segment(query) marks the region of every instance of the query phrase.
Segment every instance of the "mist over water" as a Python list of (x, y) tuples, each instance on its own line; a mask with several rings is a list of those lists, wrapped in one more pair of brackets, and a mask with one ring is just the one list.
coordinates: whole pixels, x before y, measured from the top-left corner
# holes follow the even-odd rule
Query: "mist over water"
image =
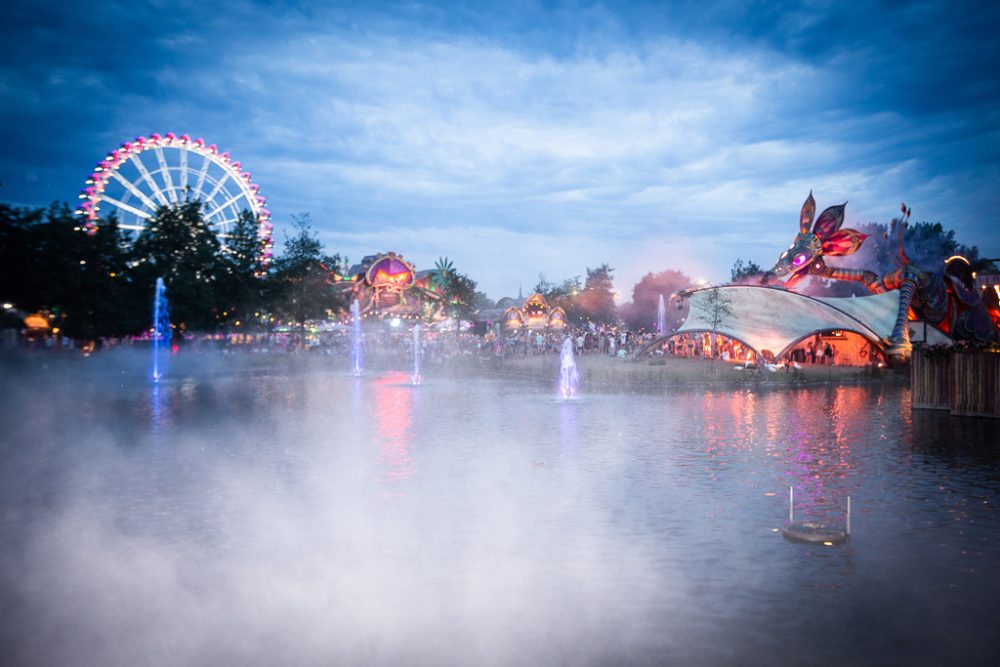
[[(550, 387), (482, 379), (431, 378), (414, 388), (408, 370), (353, 377), (346, 365), (342, 372), (191, 375), (153, 385), (108, 374), (8, 374), (0, 392), (0, 494), (3, 540), (0, 546), (0, 646), (8, 664), (98, 665), (341, 664), (410, 665), (669, 664), (985, 664), (993, 654), (992, 613), (1000, 592), (997, 502), (1000, 478), (993, 423), (910, 412), (908, 391), (898, 387), (815, 388), (790, 391), (679, 391), (662, 394), (587, 394), (580, 401), (557, 401)], [(854, 497), (854, 535), (845, 547), (790, 545), (775, 531), (786, 517), (788, 484), (796, 486), (796, 517), (841, 522), (846, 494)]]

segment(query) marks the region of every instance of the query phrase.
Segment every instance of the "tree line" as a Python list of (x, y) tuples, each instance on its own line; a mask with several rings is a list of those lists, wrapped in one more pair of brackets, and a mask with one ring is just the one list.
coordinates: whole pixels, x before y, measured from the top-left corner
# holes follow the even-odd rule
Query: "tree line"
[[(306, 214), (294, 217), (282, 251), (266, 268), (262, 263), (257, 220), (246, 210), (222, 240), (207, 224), (200, 201), (186, 201), (158, 208), (142, 234), (123, 229), (112, 215), (91, 234), (84, 232), (72, 210), (63, 203), (40, 209), (19, 208), (0, 203), (0, 299), (13, 307), (3, 311), (3, 326), (18, 326), (22, 314), (46, 310), (64, 335), (79, 339), (140, 334), (149, 327), (153, 286), (158, 276), (167, 283), (173, 323), (181, 330), (205, 332), (267, 330), (278, 323), (303, 324), (310, 320), (336, 318), (348, 309), (347, 296), (330, 282), (331, 273), (346, 274), (346, 257), (326, 253)], [(692, 285), (692, 279), (676, 269), (648, 273), (632, 287), (631, 300), (617, 307), (613, 268), (606, 263), (555, 284), (541, 274), (534, 288), (552, 305), (563, 307), (571, 325), (623, 323), (631, 329), (654, 329), (660, 298)], [(979, 249), (958, 243), (953, 232), (938, 224), (918, 223), (905, 230), (904, 244), (916, 263), (928, 270), (951, 254), (964, 254), (977, 270), (997, 270), (979, 256)], [(441, 257), (432, 273), (432, 282), (444, 299), (448, 316), (471, 319), (476, 309), (494, 305), (471, 278), (456, 271), (451, 261)], [(857, 228), (871, 236), (852, 262), (879, 272), (890, 267), (893, 250), (885, 225), (871, 223)], [(755, 262), (737, 259), (731, 271), (732, 282), (750, 280), (762, 270)], [(686, 315), (684, 304), (670, 303), (665, 315), (667, 331), (678, 328)], [(835, 282), (819, 286), (833, 296), (847, 295), (857, 285)]]
[[(301, 325), (310, 320), (335, 318), (349, 308), (346, 294), (332, 285), (331, 273), (346, 274), (348, 261), (339, 254), (326, 253), (306, 214), (292, 219), (292, 234), (286, 237), (283, 251), (264, 267), (256, 217), (246, 210), (222, 239), (208, 226), (200, 201), (186, 201), (158, 208), (141, 235), (121, 228), (114, 215), (103, 221), (92, 235), (87, 233), (66, 203), (42, 209), (19, 208), (0, 203), (0, 298), (6, 305), (3, 326), (19, 327), (24, 313), (49, 312), (51, 324), (67, 337), (85, 339), (139, 334), (148, 329), (155, 282), (161, 276), (167, 285), (172, 321), (181, 332), (264, 331), (281, 322)], [(474, 281), (456, 271), (450, 262), (436, 277), (450, 314), (466, 316), (476, 295)]]

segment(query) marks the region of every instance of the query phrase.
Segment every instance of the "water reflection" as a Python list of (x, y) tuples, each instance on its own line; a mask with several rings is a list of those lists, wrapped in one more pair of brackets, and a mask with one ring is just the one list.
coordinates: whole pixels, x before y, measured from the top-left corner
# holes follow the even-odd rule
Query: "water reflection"
[(168, 396), (169, 392), (163, 383), (155, 382), (151, 385), (150, 392), (150, 425), (154, 436), (161, 435), (164, 428), (169, 423), (170, 415), (170, 411), (168, 403)]
[(579, 443), (578, 409), (582, 409), (583, 406), (570, 402), (561, 402), (559, 406), (560, 439), (561, 447), (562, 454), (572, 454), (577, 450)]
[[(991, 654), (992, 611), (999, 596), (1000, 464), (992, 423), (910, 411), (904, 389), (850, 388), (589, 396), (578, 402), (552, 401), (550, 386), (533, 389), (493, 380), (440, 381), (415, 389), (406, 373), (357, 379), (344, 373), (211, 379), (148, 387), (42, 385), (29, 390), (0, 385), (0, 412), (9, 426), (0, 436), (0, 514), (7, 539), (0, 542), (0, 606), (11, 623), (0, 629), (0, 647), (14, 649), (18, 664), (70, 664), (85, 651), (94, 664), (244, 664), (292, 664), (968, 664)], [(797, 486), (796, 518), (842, 521), (846, 494), (855, 498), (855, 534), (844, 548), (789, 545), (774, 531), (787, 517), (788, 485)], [(151, 448), (117, 445), (153, 430), (170, 446)], [(178, 653), (149, 658), (167, 637)]]
[(404, 495), (404, 482), (414, 476), (416, 469), (410, 452), (413, 435), (413, 408), (415, 388), (411, 386), (411, 378), (406, 374), (401, 372), (384, 375), (371, 383), (375, 414), (377, 444), (379, 452), (378, 462), (383, 469), (381, 478), (382, 488), (380, 495), (387, 497)]

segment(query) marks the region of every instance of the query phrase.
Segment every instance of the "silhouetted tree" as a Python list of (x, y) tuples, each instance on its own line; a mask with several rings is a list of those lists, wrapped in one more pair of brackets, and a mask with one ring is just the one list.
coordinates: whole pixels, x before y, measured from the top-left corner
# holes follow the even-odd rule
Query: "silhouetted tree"
[(255, 214), (245, 209), (237, 219), (222, 249), (223, 272), (220, 278), (220, 295), (225, 305), (222, 320), (230, 324), (240, 323), (240, 326), (247, 326), (250, 322), (259, 321), (261, 311), (265, 309), (265, 297), (269, 282), (263, 268), (261, 258), (262, 245), (259, 236), (259, 224)]
[(580, 304), (581, 314), (587, 319), (596, 323), (614, 323), (617, 319), (617, 311), (614, 301), (615, 294), (613, 280), (614, 269), (605, 263), (594, 269), (587, 268), (587, 276), (583, 291), (580, 296)]
[(745, 261), (741, 259), (737, 259), (734, 264), (731, 270), (731, 283), (738, 283), (759, 276), (762, 272), (761, 267), (751, 260)]
[(331, 317), (346, 306), (346, 299), (341, 292), (333, 288), (329, 281), (330, 271), (343, 272), (340, 255), (324, 256), (322, 244), (312, 229), (308, 213), (292, 218), (292, 226), (297, 230), (293, 237), (286, 236), (285, 251), (274, 261), (273, 289), (270, 295), (271, 306), (279, 318), (296, 322), (302, 329), (307, 320)]
[(66, 205), (54, 204), (47, 209), (18, 209), (0, 204), (0, 298), (21, 312), (48, 311), (54, 316), (50, 322), (64, 335), (76, 338), (91, 338), (141, 330), (142, 324), (134, 315), (134, 298), (130, 293), (124, 239), (113, 217), (99, 225), (95, 234), (89, 236), (79, 227), (78, 220)]
[(674, 330), (685, 317), (687, 310), (686, 300), (678, 301), (682, 306), (679, 310), (676, 304), (669, 301), (669, 297), (672, 293), (690, 286), (693, 282), (687, 275), (675, 270), (666, 270), (655, 274), (651, 272), (646, 274), (633, 288), (631, 302), (623, 305), (619, 310), (628, 327), (634, 329), (646, 328), (651, 330), (656, 320), (660, 295), (666, 299), (666, 314), (665, 321), (667, 333)]
[(580, 298), (584, 288), (578, 275), (565, 279), (558, 285), (549, 282), (543, 274), (539, 274), (539, 280), (534, 288), (535, 292), (541, 294), (552, 307), (561, 307), (566, 313), (569, 323), (577, 324), (581, 322), (583, 318)]
[(475, 309), (476, 288), (477, 283), (466, 275), (452, 271), (446, 294), (446, 301), (445, 309), (449, 317), (457, 319), (471, 319)]
[(183, 330), (213, 330), (227, 313), (222, 280), (227, 270), (221, 252), (221, 245), (215, 233), (209, 227), (202, 214), (202, 203), (196, 200), (182, 202), (160, 207), (136, 240), (133, 248), (135, 285), (144, 293), (152, 295), (157, 277), (162, 277), (167, 286), (172, 322)]

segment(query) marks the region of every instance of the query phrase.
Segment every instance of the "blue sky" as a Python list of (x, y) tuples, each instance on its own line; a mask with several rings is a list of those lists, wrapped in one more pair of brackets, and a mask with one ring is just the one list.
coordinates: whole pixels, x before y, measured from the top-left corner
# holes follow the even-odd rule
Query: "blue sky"
[(157, 131), (202, 136), (242, 161), (269, 200), (279, 244), (293, 215), (307, 211), (327, 250), (351, 257), (394, 249), (424, 268), (446, 255), (494, 299), (533, 287), (541, 271), (554, 282), (605, 262), (616, 268), (616, 286), (626, 300), (643, 273), (671, 268), (711, 280), (725, 280), (736, 257), (769, 265), (796, 233), (799, 206), (812, 189), (820, 208), (848, 200), (847, 222), (888, 221), (905, 199), (915, 219), (942, 223), (989, 256), (1000, 256), (1000, 58), (1000, 4), (950, 2), (811, 2), (444, 3), (152, 2), (15, 2), (2, 9), (0, 69), (0, 201), (33, 206), (74, 199), (95, 161), (124, 141)]

